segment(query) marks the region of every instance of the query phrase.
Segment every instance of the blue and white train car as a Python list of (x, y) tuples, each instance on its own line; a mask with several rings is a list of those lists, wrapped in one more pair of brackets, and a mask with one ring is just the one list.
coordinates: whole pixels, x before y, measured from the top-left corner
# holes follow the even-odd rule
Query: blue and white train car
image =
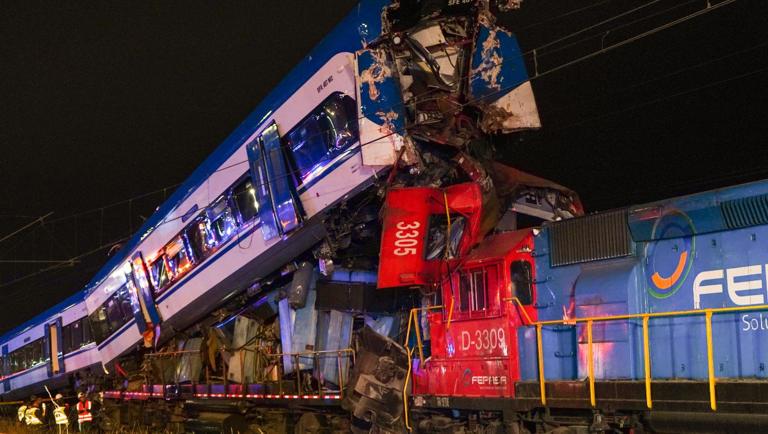
[[(11, 390), (20, 396), (33, 386), (39, 389), (41, 383), (52, 385), (51, 378), (93, 365), (105, 364), (143, 344), (171, 335), (162, 331), (183, 329), (249, 285), (281, 267), (322, 240), (326, 233), (322, 221), (323, 214), (337, 203), (369, 187), (383, 166), (363, 165), (360, 127), (371, 130), (366, 136), (375, 138), (382, 120), (361, 121), (359, 114), (356, 52), (382, 32), (381, 12), (390, 0), (365, 0), (358, 5), (268, 96), (153, 215), (89, 283), (84, 290), (3, 337), (2, 393), (5, 399)], [(59, 332), (75, 321), (82, 323), (87, 346), (63, 353), (58, 369), (45, 355), (54, 350), (46, 337), (55, 323)], [(17, 363), (13, 352), (22, 347), (31, 354)], [(401, 135), (388, 133), (390, 142)]]
[(102, 362), (107, 363), (140, 345), (169, 335), (163, 331), (184, 329), (231, 296), (290, 261), (322, 240), (325, 234), (321, 216), (332, 206), (370, 186), (381, 166), (363, 165), (359, 130), (355, 52), (363, 47), (363, 37), (372, 38), (381, 32), (381, 10), (390, 1), (368, 0), (352, 11), (183, 184), (88, 285), (86, 302)]
[(88, 325), (88, 315), (84, 299), (84, 293), (81, 291), (6, 334), (0, 340), (0, 392), (4, 400), (24, 398), (29, 395), (33, 386), (43, 383), (52, 388), (63, 386), (74, 380), (66, 374), (90, 368), (100, 368), (100, 357)]

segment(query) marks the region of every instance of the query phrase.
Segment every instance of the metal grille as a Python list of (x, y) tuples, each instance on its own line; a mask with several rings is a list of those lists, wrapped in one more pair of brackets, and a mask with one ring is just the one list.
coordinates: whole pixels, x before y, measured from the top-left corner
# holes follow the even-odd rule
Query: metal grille
[(627, 209), (622, 209), (554, 223), (550, 227), (550, 245), (551, 263), (552, 267), (599, 260), (628, 256), (632, 254), (631, 238), (627, 226)]
[(761, 195), (731, 200), (723, 202), (720, 206), (726, 225), (729, 229), (734, 229), (766, 224), (768, 224), (768, 194)]

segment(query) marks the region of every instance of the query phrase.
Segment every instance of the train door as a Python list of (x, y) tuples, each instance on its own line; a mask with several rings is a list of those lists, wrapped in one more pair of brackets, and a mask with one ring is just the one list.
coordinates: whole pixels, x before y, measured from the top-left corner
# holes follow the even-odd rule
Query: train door
[(160, 316), (155, 304), (150, 285), (147, 270), (141, 252), (137, 252), (133, 257), (130, 264), (130, 269), (127, 283), (130, 289), (133, 312), (138, 327), (141, 333), (146, 337), (148, 332), (153, 332), (154, 327), (160, 324), (161, 320)]
[(65, 371), (64, 367), (62, 333), (62, 323), (61, 316), (54, 321), (46, 324), (45, 335), (45, 342), (47, 342), (46, 353), (49, 361), (47, 371), (49, 377), (55, 376)]
[(246, 146), (251, 166), (252, 176), (256, 184), (257, 198), (259, 206), (259, 216), (264, 239), (269, 240), (279, 235), (288, 233), (298, 227), (300, 220), (300, 206), (293, 181), (292, 173), (284, 154), (278, 131), (277, 125), (273, 123), (263, 131), (259, 137)]
[(508, 272), (510, 281), (510, 295), (518, 300), (526, 312), (520, 312), (519, 322), (524, 325), (527, 321), (525, 316), (535, 322), (537, 315), (535, 305), (536, 296), (533, 281), (533, 265), (530, 257), (524, 257), (513, 257), (510, 263)]

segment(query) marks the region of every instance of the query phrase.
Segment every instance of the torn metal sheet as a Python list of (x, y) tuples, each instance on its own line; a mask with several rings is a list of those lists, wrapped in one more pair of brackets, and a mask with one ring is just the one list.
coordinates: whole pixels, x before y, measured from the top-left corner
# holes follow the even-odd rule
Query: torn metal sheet
[(537, 129), (541, 127), (541, 122), (532, 87), (530, 82), (525, 82), (489, 105), (485, 108), (485, 112), (480, 121), (480, 128), (484, 131), (491, 133), (498, 132), (508, 133), (518, 131), (532, 129)]
[(486, 19), (481, 19), (472, 56), (470, 83), (470, 102), (479, 107), (484, 111), (479, 125), (485, 133), (507, 133), (527, 129), (539, 128), (541, 124), (535, 100), (526, 69), (522, 53), (515, 36), (494, 25), (489, 24)]
[(357, 69), (356, 79), (358, 88), (358, 107), (360, 140), (362, 149), (363, 164), (372, 166), (391, 165), (396, 161), (401, 149), (405, 144), (404, 137), (405, 123), (404, 108), (401, 93), (394, 72), (394, 67), (385, 50), (374, 49), (360, 50), (356, 55)]
[(403, 392), (406, 385), (405, 380), (409, 362), (407, 350), (393, 340), (379, 334), (366, 326), (356, 334), (356, 359), (344, 394), (343, 407), (352, 412), (353, 418), (374, 426), (376, 430), (370, 432), (404, 432), (403, 419)]

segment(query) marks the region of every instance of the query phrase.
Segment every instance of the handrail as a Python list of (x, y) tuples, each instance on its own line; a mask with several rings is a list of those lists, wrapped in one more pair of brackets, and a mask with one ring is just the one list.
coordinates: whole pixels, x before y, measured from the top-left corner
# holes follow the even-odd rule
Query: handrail
[(415, 331), (419, 353), (420, 362), (423, 364), (424, 360), (423, 353), (423, 348), (419, 326), (417, 318), (417, 312), (441, 309), (445, 306), (439, 305), (435, 306), (431, 306), (418, 308), (413, 308), (410, 310), (408, 322), (407, 331), (405, 339), (405, 346), (407, 350), (410, 337), (411, 329), (412, 324), (416, 324)]
[(409, 423), (409, 412), (407, 391), (409, 382), (411, 380), (412, 368), (411, 358), (414, 350), (406, 347), (406, 351), (408, 352), (408, 366), (407, 373), (403, 388), (403, 395), (404, 417), (404, 422), (406, 429), (410, 432), (413, 430)]
[(705, 315), (709, 391), (710, 407), (712, 411), (717, 411), (716, 392), (716, 379), (714, 371), (714, 359), (712, 325), (712, 318), (715, 314), (764, 310), (768, 309), (768, 304), (678, 311), (640, 313), (563, 319), (559, 320), (532, 321), (525, 310), (523, 305), (517, 297), (513, 297), (503, 300), (516, 304), (526, 321), (525, 326), (536, 326), (538, 364), (540, 391), (540, 398), (542, 405), (546, 405), (546, 399), (542, 337), (542, 327), (548, 325), (575, 325), (579, 323), (586, 323), (587, 333), (587, 353), (590, 400), (592, 407), (596, 407), (592, 329), (594, 322), (604, 322), (622, 320), (642, 319), (644, 372), (646, 403), (647, 408), (652, 409), (650, 351), (649, 328), (648, 324), (650, 318), (662, 318), (699, 315)]

